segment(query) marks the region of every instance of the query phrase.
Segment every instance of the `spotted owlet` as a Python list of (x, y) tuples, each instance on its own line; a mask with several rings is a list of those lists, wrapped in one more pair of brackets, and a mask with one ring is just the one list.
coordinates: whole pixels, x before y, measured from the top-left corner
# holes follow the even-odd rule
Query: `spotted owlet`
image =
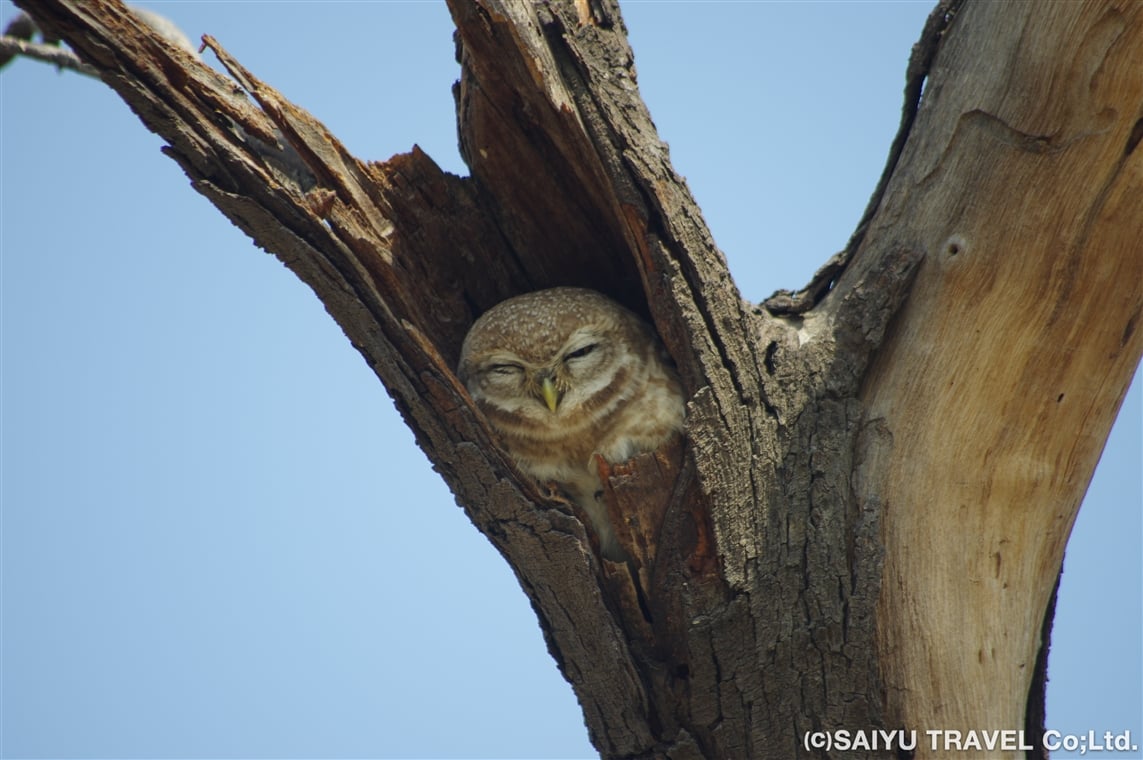
[(458, 375), (500, 436), (507, 452), (514, 457), (520, 470), (545, 485), (553, 483), (587, 513), (600, 539), (602, 554), (610, 559), (624, 558), (600, 498), (601, 486), (595, 455), (610, 463), (621, 463), (640, 453), (655, 450), (683, 427), (684, 403), (680, 382), (652, 328), (627, 309), (596, 291), (563, 287), (529, 293), (501, 302), (478, 319), (463, 342)]

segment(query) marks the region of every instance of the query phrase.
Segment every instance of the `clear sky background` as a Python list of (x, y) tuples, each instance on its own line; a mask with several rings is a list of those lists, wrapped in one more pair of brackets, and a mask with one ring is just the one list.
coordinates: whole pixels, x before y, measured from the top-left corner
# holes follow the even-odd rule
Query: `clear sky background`
[[(215, 211), (110, 89), (96, 81), (22, 60), (0, 72), (0, 495), (2, 542), (0, 625), (0, 756), (5, 758), (590, 757), (592, 753), (577, 703), (545, 649), (534, 615), (506, 564), (457, 508), (370, 371), (308, 289)], [(847, 240), (876, 182), (898, 122), (905, 65), (931, 2), (714, 3), (629, 1), (624, 5), (644, 98), (747, 297), (758, 301), (780, 287), (796, 287)], [(451, 84), (459, 76), (444, 2), (187, 2), (148, 2), (193, 37), (212, 33), (253, 72), (319, 117), (359, 156), (382, 160), (417, 143), (450, 172), (466, 172), (457, 155)], [(1052, 650), (1048, 724), (1065, 732), (1133, 729), (1143, 745), (1141, 559), (1143, 425), (1137, 375), (1069, 544)], [(2, 1), (0, 22), (16, 12)]]

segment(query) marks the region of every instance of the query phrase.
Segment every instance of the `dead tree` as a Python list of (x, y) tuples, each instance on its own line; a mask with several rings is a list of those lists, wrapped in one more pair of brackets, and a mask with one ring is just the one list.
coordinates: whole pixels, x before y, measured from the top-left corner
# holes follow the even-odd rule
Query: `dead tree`
[[(846, 249), (830, 259), (806, 287), (752, 305), (740, 296), (690, 194), (670, 164), (635, 85), (632, 55), (615, 0), (450, 0), (463, 73), (455, 91), (466, 179), (445, 174), (419, 149), (379, 164), (356, 160), (319, 124), (205, 38), (234, 78), (226, 79), (163, 39), (115, 0), (19, 0), (42, 25), (65, 40), (163, 139), (198, 191), (311, 286), (389, 391), (420, 444), (470, 517), (510, 563), (535, 609), (553, 656), (581, 702), (593, 744), (607, 757), (815, 757), (830, 754), (805, 739), (817, 729), (1035, 728), (1049, 604), (1072, 522), (1143, 347), (1143, 157), (1143, 7), (1131, 0), (1030, 4), (943, 1), (930, 17), (910, 61), (901, 127), (867, 211)], [(453, 373), (461, 341), (476, 316), (505, 297), (557, 284), (601, 289), (652, 319), (680, 370), (689, 399), (685, 442), (613, 469), (607, 496), (632, 562), (602, 561), (577, 515), (518, 474)]]

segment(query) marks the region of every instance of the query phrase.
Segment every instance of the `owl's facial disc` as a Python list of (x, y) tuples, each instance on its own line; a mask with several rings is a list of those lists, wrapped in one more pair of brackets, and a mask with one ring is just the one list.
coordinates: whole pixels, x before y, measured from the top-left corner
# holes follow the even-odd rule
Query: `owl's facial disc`
[(605, 352), (599, 350), (603, 344), (602, 340), (590, 334), (582, 334), (580, 330), (566, 342), (562, 350), (551, 360), (553, 363), (538, 370), (532, 375), (530, 386), (535, 397), (542, 402), (552, 414), (556, 414), (560, 404), (566, 394), (584, 383), (576, 381), (591, 374), (599, 364)]

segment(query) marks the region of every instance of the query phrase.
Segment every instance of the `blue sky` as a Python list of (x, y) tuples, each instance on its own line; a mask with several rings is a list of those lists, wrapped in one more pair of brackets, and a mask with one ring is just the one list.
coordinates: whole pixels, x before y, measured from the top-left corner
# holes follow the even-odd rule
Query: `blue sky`
[[(507, 566), (456, 507), (370, 371), (317, 301), (277, 260), (254, 247), (201, 197), (117, 97), (101, 83), (22, 60), (0, 73), (0, 588), (0, 753), (1, 757), (592, 757), (576, 699), (548, 656), (529, 605)], [(747, 297), (757, 301), (779, 287), (796, 287), (847, 240), (875, 184), (898, 119), (905, 63), (930, 3), (631, 2), (624, 5), (644, 98)], [(460, 173), (450, 86), (457, 76), (449, 17), (442, 2), (187, 2), (148, 3), (195, 37), (210, 32), (250, 70), (319, 117), (358, 155), (380, 161), (417, 143), (449, 171)], [(1067, 732), (1133, 729), (1141, 737), (1143, 415), (1137, 375), (1069, 544), (1052, 653), (1048, 725)], [(15, 12), (2, 1), (0, 21)]]

